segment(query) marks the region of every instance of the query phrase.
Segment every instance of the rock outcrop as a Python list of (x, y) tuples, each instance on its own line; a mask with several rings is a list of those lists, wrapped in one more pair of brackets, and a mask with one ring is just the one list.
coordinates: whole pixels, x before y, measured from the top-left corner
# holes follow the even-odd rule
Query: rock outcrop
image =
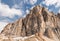
[(60, 13), (59, 14), (58, 12), (57, 17), (60, 18)]
[[(25, 16), (27, 17), (23, 18), (22, 18), (13, 23), (10, 23), (7, 25), (5, 27), (1, 32), (1, 34), (4, 34), (4, 36), (10, 37), (8, 36), (13, 37), (27, 37), (31, 36), (33, 37), (32, 38), (28, 38), (23, 41), (38, 41), (36, 40), (41, 41), (60, 41), (60, 18), (57, 17), (54, 13), (50, 12), (45, 8), (38, 5), (39, 6), (35, 6), (31, 11), (30, 9), (30, 13)], [(31, 35), (35, 35), (33, 36)]]

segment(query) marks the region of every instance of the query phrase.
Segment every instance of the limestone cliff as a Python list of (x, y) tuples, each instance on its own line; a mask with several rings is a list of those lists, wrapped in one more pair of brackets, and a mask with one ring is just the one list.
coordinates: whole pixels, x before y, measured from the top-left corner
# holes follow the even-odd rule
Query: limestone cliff
[[(11, 37), (26, 37), (26, 36), (29, 37), (29, 36), (36, 35), (34, 36), (35, 38), (30, 38), (30, 40), (29, 39), (25, 40), (25, 41), (29, 40), (29, 41), (33, 41), (33, 39), (37, 38), (37, 40), (39, 40), (39, 41), (59, 41), (60, 40), (60, 19), (54, 13), (50, 12), (47, 9), (38, 5), (38, 6), (35, 6), (32, 10), (31, 9), (29, 14), (27, 14), (25, 18), (22, 18), (13, 23), (9, 23), (8, 25), (5, 26), (5, 28), (2, 30), (1, 34), (4, 34), (4, 36), (7, 36), (7, 37), (11, 36)], [(32, 40), (31, 40), (32, 39)]]

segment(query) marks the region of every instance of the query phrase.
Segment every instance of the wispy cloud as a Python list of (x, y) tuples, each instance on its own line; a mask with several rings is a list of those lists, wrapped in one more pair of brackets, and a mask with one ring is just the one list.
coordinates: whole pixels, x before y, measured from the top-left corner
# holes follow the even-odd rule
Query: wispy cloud
[[(60, 0), (43, 0), (45, 1), (41, 2), (42, 4), (46, 5), (49, 10), (54, 12), (57, 13), (59, 12), (60, 13), (59, 11), (60, 7)], [(58, 8), (59, 8), (59, 9), (58, 10)]]
[(34, 5), (37, 1), (38, 0), (29, 0), (31, 5)]
[(29, 5), (33, 5), (38, 2), (36, 1), (38, 0), (24, 0), (24, 3), (31, 4)]
[(55, 4), (57, 0), (46, 0), (42, 2), (48, 6), (51, 5), (54, 5)]
[(19, 8), (17, 9), (22, 9), (24, 5), (24, 1), (21, 1), (17, 0), (19, 1), (18, 5), (17, 2), (14, 0), (14, 6), (13, 4), (12, 8), (17, 8), (15, 9)]
[(55, 5), (56, 7), (60, 7), (60, 0), (46, 0), (42, 2), (48, 6), (51, 5)]

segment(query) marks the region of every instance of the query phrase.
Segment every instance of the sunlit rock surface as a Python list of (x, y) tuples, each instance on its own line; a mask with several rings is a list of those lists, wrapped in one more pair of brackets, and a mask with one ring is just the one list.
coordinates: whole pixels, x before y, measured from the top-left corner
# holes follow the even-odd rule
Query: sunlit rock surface
[(27, 17), (23, 18), (22, 18), (18, 20), (13, 23), (10, 23), (7, 25), (5, 27), (1, 32), (0, 37), (0, 41), (60, 41), (60, 19), (56, 16), (58, 15), (56, 15), (52, 12), (50, 12), (45, 8), (38, 5), (36, 6), (31, 10), (30, 9), (30, 13), (25, 16)]

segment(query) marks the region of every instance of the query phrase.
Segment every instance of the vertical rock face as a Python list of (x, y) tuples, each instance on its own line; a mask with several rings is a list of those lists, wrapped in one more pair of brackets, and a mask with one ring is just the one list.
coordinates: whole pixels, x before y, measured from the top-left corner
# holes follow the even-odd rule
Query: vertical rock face
[(59, 14), (58, 12), (57, 17), (60, 18), (60, 13)]
[(14, 37), (17, 36), (15, 37), (24, 36), (22, 37), (34, 35), (37, 33), (40, 38), (42, 36), (40, 35), (45, 36), (49, 38), (56, 39), (56, 37), (59, 41), (60, 39), (60, 19), (55, 15), (51, 12), (50, 12), (45, 8), (38, 5), (39, 6), (35, 6), (32, 10), (31, 9), (29, 14), (26, 14), (28, 15), (24, 18), (22, 18), (13, 23), (10, 23), (7, 25), (5, 27), (2, 31), (1, 34), (4, 34), (6, 36), (10, 36)]

